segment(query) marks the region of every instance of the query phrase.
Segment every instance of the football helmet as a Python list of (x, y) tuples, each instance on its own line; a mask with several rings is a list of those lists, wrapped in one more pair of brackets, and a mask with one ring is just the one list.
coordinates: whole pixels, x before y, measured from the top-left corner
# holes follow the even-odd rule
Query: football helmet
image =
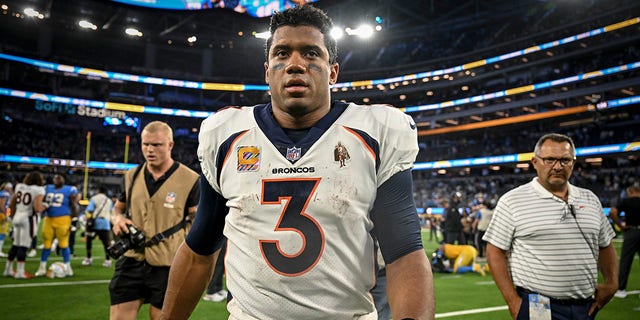
[(63, 278), (66, 276), (65, 267), (64, 263), (60, 262), (55, 262), (49, 267), (47, 272), (46, 275), (48, 278)]
[(432, 269), (435, 272), (445, 272), (446, 270), (443, 259), (443, 254), (442, 250), (438, 249), (434, 252), (433, 252), (431, 261)]

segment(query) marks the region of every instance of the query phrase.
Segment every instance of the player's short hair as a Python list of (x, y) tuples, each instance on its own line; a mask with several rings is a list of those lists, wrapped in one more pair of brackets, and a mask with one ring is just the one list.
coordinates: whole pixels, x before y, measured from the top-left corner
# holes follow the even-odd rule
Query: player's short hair
[(13, 187), (13, 184), (11, 182), (7, 181), (8, 182), (3, 182), (1, 186), (0, 187), (0, 191), (3, 190), (7, 189), (11, 189), (12, 191)]
[(66, 176), (62, 173), (55, 173), (53, 177), (55, 179), (56, 176), (58, 176), (64, 181), (62, 182), (66, 182)]
[(329, 63), (334, 65), (337, 61), (337, 41), (331, 36), (331, 32), (333, 25), (331, 18), (327, 16), (325, 12), (308, 4), (288, 9), (281, 12), (275, 12), (272, 16), (270, 22), (270, 32), (271, 36), (267, 39), (265, 49), (265, 58), (267, 62), (269, 58), (269, 51), (272, 43), (273, 35), (278, 28), (285, 26), (309, 26), (317, 28), (324, 35), (324, 42), (329, 54)]
[(97, 185), (96, 189), (97, 193), (101, 193), (105, 194), (107, 193), (107, 189), (104, 185), (100, 184), (98, 185)]
[(25, 177), (23, 181), (24, 184), (28, 185), (32, 185), (43, 186), (44, 184), (44, 179), (42, 175), (39, 171), (35, 171), (28, 173)]
[(164, 132), (170, 142), (173, 142), (173, 132), (171, 127), (166, 123), (162, 121), (153, 121), (149, 123), (144, 127), (143, 132), (154, 133), (161, 131), (159, 132)]
[(630, 185), (632, 186), (627, 187), (626, 192), (629, 193), (640, 193), (640, 185), (636, 184)]
[(571, 137), (563, 134), (554, 133), (550, 133), (544, 135), (540, 137), (535, 146), (534, 151), (534, 155), (538, 156), (542, 146), (547, 140), (551, 140), (559, 143), (566, 142), (570, 144), (572, 155), (575, 159), (576, 152), (574, 143)]

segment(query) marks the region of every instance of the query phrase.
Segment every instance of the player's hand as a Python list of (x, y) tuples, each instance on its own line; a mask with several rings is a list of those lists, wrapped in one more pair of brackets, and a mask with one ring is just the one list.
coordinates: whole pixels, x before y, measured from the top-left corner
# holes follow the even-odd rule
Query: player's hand
[(591, 315), (597, 310), (601, 309), (611, 300), (618, 288), (617, 287), (607, 283), (602, 283), (597, 285), (595, 293), (595, 300), (592, 304), (589, 310), (588, 314)]
[(121, 215), (116, 215), (112, 222), (113, 222), (112, 230), (116, 236), (118, 236), (123, 233), (129, 233), (129, 231), (127, 227), (127, 224), (135, 225), (131, 220)]
[(508, 303), (509, 312), (510, 312), (512, 319), (517, 319), (518, 314), (522, 305), (522, 299), (519, 295), (517, 298), (510, 301)]

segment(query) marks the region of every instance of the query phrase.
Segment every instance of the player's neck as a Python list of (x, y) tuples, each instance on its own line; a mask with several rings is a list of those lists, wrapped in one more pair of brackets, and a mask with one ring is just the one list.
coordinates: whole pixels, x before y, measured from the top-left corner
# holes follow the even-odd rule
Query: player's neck
[(171, 168), (174, 163), (174, 159), (169, 159), (169, 160), (165, 162), (158, 166), (147, 164), (147, 169), (151, 174), (153, 176), (154, 180), (156, 180), (162, 176)]
[(282, 128), (291, 129), (304, 129), (312, 127), (329, 112), (331, 108), (331, 104), (330, 103), (325, 106), (307, 108), (307, 112), (301, 113), (292, 112), (293, 110), (286, 111), (279, 107), (273, 106), (272, 113), (275, 120)]

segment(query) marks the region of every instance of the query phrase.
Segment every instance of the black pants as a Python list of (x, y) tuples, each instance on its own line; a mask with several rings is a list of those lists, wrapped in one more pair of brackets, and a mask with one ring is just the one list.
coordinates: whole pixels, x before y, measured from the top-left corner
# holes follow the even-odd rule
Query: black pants
[(623, 237), (624, 237), (623, 244), (621, 249), (621, 253), (619, 269), (619, 290), (625, 290), (627, 286), (628, 279), (632, 265), (634, 256), (636, 254), (640, 255), (640, 229), (634, 228), (625, 230)]
[(478, 257), (484, 257), (485, 252), (486, 250), (487, 242), (482, 239), (485, 233), (485, 231), (478, 230), (475, 235), (475, 240), (474, 242), (476, 247), (478, 251)]
[(87, 258), (92, 258), (92, 243), (96, 236), (100, 239), (103, 245), (105, 254), (106, 256), (106, 260), (110, 260), (111, 257), (109, 256), (107, 247), (109, 247), (111, 239), (111, 230), (96, 230), (88, 233), (87, 234), (86, 244)]
[(445, 243), (449, 244), (453, 244), (457, 241), (459, 245), (461, 245), (466, 244), (464, 235), (462, 231), (454, 232), (449, 231), (445, 233)]

